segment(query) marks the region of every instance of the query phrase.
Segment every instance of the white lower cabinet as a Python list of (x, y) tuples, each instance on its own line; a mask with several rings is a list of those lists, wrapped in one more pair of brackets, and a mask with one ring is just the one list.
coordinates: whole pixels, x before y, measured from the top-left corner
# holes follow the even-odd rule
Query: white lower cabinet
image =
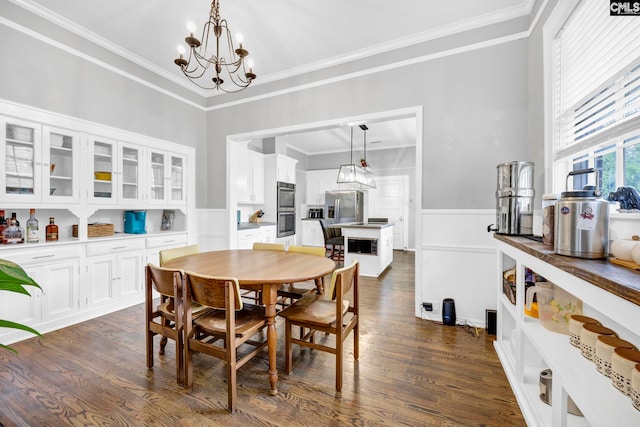
[[(634, 409), (630, 399), (613, 386), (610, 379), (599, 373), (592, 362), (583, 357), (580, 351), (569, 343), (569, 336), (545, 329), (538, 320), (524, 314), (525, 272), (527, 268), (578, 298), (582, 301), (584, 315), (600, 320), (603, 325), (616, 331), (620, 337), (640, 347), (640, 306), (618, 296), (588, 281), (576, 276), (567, 257), (559, 262), (567, 264), (567, 268), (560, 268), (542, 259), (551, 256), (548, 249), (527, 252), (504, 242), (508, 238), (500, 238), (497, 243), (498, 253), (498, 288), (497, 335), (494, 344), (498, 356), (528, 425), (535, 426), (640, 426), (640, 412)], [(540, 372), (545, 369), (552, 369), (552, 406), (547, 405), (540, 400)], [(512, 303), (503, 291), (502, 272), (516, 267), (516, 304)], [(604, 265), (603, 271), (607, 272), (619, 282), (637, 283), (636, 272), (619, 267)], [(573, 400), (584, 416), (579, 416), (567, 413), (568, 397)], [(590, 261), (580, 260), (578, 265), (587, 266), (586, 262), (592, 262), (599, 267), (603, 267), (602, 261)]]
[(276, 225), (265, 225), (261, 226), (237, 231), (237, 249), (252, 249), (254, 243), (272, 243), (276, 242)]
[(325, 244), (324, 240), (324, 236), (320, 224), (319, 220), (303, 220), (302, 223), (302, 231), (301, 244), (305, 246), (316, 246), (321, 247)]
[[(12, 321), (32, 327), (41, 332), (51, 331), (70, 324), (81, 309), (79, 298), (80, 278), (80, 247), (65, 247), (55, 251), (39, 249), (1, 253), (0, 257), (17, 263), (41, 286), (42, 290), (29, 286), (25, 287), (32, 296), (11, 292), (0, 292), (0, 318)], [(31, 337), (29, 333), (12, 329), (0, 328), (0, 343), (8, 343)]]
[(121, 241), (116, 240), (105, 243), (87, 244), (87, 257), (85, 263), (85, 269), (87, 280), (83, 292), (84, 304), (93, 307), (117, 303), (124, 299), (143, 296), (144, 256), (145, 242), (144, 238)]
[(150, 263), (160, 266), (159, 255), (161, 250), (175, 248), (187, 245), (187, 233), (175, 233), (177, 234), (159, 236), (149, 237), (146, 238), (146, 257), (145, 264)]

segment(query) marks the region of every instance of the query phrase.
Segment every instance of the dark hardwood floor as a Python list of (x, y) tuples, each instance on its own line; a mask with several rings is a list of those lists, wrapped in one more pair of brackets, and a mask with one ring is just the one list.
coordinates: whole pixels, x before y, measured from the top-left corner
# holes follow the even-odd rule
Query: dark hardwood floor
[(266, 352), (239, 370), (238, 377), (239, 410), (234, 416), (227, 412), (226, 377), (222, 362), (201, 354), (194, 357), (194, 389), (190, 395), (175, 383), (174, 344), (168, 343), (165, 357), (157, 355), (157, 337), (155, 367), (149, 372), (145, 365), (144, 312), (140, 305), (12, 345), (20, 356), (0, 350), (0, 422), (5, 426), (267, 426), (275, 425), (336, 426), (524, 426), (524, 420), (492, 346), (492, 337), (461, 327), (444, 326), (414, 317), (414, 254), (395, 251), (393, 266), (378, 279), (361, 278), (361, 357), (356, 363), (352, 356), (352, 338), (348, 338), (342, 399), (334, 397), (334, 357), (326, 352), (294, 349), (294, 372), (289, 376), (283, 374), (283, 322), (279, 320), (279, 395), (270, 396), (267, 375)]

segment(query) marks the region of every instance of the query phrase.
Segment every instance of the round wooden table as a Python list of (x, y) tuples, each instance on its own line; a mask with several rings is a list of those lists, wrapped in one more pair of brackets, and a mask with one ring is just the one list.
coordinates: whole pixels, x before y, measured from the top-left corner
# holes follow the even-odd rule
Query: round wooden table
[(242, 289), (253, 290), (261, 290), (267, 321), (267, 334), (269, 358), (269, 378), (272, 396), (277, 394), (277, 385), (278, 377), (276, 364), (277, 348), (277, 333), (275, 325), (277, 290), (284, 284), (315, 280), (319, 292), (323, 294), (322, 278), (333, 271), (336, 267), (335, 262), (327, 258), (312, 255), (282, 251), (260, 250), (224, 250), (218, 251), (204, 252), (173, 259), (165, 263), (164, 267), (184, 270), (211, 276), (233, 277), (237, 278)]

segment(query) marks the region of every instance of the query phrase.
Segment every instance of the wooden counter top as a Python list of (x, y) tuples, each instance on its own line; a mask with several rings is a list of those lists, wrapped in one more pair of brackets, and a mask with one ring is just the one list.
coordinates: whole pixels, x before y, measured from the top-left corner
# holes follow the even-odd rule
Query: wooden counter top
[(540, 259), (556, 267), (635, 304), (640, 306), (640, 272), (610, 263), (608, 259), (594, 260), (570, 257), (555, 254), (552, 247), (522, 236), (502, 235), (494, 233), (494, 238)]

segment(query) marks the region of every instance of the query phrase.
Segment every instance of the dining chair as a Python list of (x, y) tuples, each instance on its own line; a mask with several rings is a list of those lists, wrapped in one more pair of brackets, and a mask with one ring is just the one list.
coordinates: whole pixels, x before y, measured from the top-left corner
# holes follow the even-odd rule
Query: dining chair
[(160, 266), (164, 266), (165, 263), (175, 258), (194, 254), (199, 253), (199, 247), (198, 243), (193, 245), (180, 247), (161, 250), (159, 253), (159, 258)]
[[(277, 291), (279, 302), (284, 308), (292, 302), (301, 298), (308, 293), (315, 292), (317, 288), (315, 281), (307, 281), (305, 282), (286, 284)], [(288, 247), (288, 252), (313, 255), (321, 257), (325, 257), (326, 253), (325, 247), (292, 245)], [(324, 282), (324, 278), (322, 278), (323, 284)]]
[[(167, 262), (173, 259), (185, 256), (199, 253), (199, 245), (196, 244), (191, 245), (160, 250), (159, 257), (160, 266), (164, 267)], [(164, 354), (164, 350), (167, 343), (167, 337), (163, 336), (160, 341), (160, 354)], [(171, 296), (161, 294), (161, 303), (166, 303), (166, 300), (171, 298)], [(199, 308), (193, 307), (194, 312), (197, 313), (204, 308)], [(167, 327), (170, 323), (170, 321), (165, 319), (165, 324)]]
[(278, 243), (272, 243), (254, 242), (252, 248), (254, 250), (265, 250), (282, 251), (286, 250), (284, 244)]
[[(153, 339), (155, 335), (162, 335), (159, 355), (164, 355), (167, 337), (175, 341), (176, 381), (180, 384), (184, 384), (183, 311), (183, 271), (179, 270), (160, 267), (152, 264), (147, 264), (145, 271), (146, 280), (145, 285), (146, 340), (147, 369), (152, 369), (154, 364), (153, 345)], [(157, 307), (154, 307), (153, 290), (167, 298), (162, 299)]]
[(323, 234), (326, 249), (331, 251), (329, 258), (330, 258), (336, 261), (344, 261), (344, 238), (341, 234), (340, 229), (329, 226), (335, 222), (328, 219), (320, 219), (319, 221)]
[[(308, 293), (278, 314), (285, 319), (285, 372), (289, 375), (292, 371), (292, 348), (293, 344), (334, 354), (336, 358), (336, 397), (341, 397), (342, 385), (344, 342), (351, 332), (353, 332), (354, 342), (353, 354), (356, 361), (359, 356), (359, 262), (355, 259), (352, 264), (347, 267), (337, 269), (333, 272), (329, 292), (324, 295)], [(314, 338), (316, 332), (324, 332), (335, 336), (335, 346), (317, 343)], [(299, 339), (293, 336), (292, 329), (294, 325), (308, 330)]]
[[(231, 413), (235, 412), (237, 404), (237, 370), (258, 354), (267, 344), (267, 334), (259, 333), (267, 326), (264, 307), (243, 303), (237, 278), (214, 277), (188, 272), (185, 275), (185, 300), (184, 313), (185, 335), (185, 386), (191, 391), (193, 387), (193, 354), (197, 352), (206, 354), (225, 361), (227, 372), (228, 408)], [(213, 309), (194, 319), (190, 310), (191, 300)], [(258, 339), (250, 339), (257, 335)]]

